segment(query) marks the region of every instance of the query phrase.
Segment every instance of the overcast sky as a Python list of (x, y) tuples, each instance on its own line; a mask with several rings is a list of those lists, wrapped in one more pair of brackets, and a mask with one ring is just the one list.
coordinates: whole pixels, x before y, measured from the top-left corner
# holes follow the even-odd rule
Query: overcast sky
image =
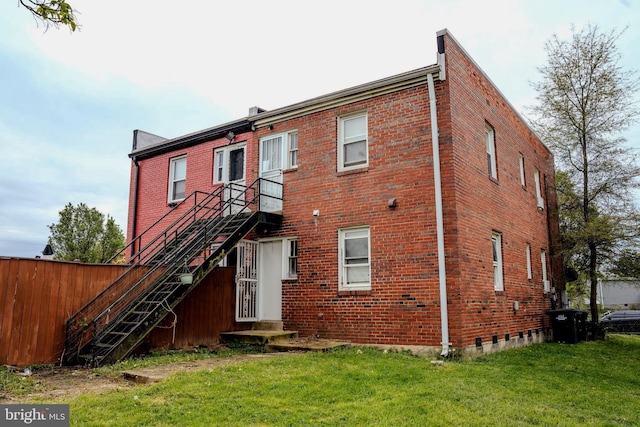
[[(455, 0), (421, 1), (416, 0), (228, 1), (192, 0), (70, 0), (82, 28), (72, 34), (67, 28), (45, 30), (16, 0), (0, 1), (0, 256), (34, 257), (41, 254), (49, 235), (48, 225), (58, 221), (58, 212), (68, 203), (83, 203), (110, 214), (126, 232), (131, 146), (134, 128), (171, 138), (247, 116), (250, 106), (274, 109), (310, 98), (436, 63), (436, 31), (447, 28), (520, 112), (535, 102), (535, 93), (528, 83), (539, 78), (537, 68), (546, 62), (544, 43), (554, 33), (567, 38), (573, 23), (578, 29), (591, 22), (606, 31), (630, 27), (618, 42), (625, 68), (640, 70), (640, 0)], [(625, 134), (630, 143), (640, 147), (640, 127), (635, 127)]]

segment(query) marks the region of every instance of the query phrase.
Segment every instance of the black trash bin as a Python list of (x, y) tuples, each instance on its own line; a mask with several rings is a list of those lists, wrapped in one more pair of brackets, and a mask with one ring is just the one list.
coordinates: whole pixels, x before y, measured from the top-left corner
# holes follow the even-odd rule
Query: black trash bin
[(573, 344), (587, 339), (587, 312), (570, 309), (562, 309), (560, 310), (553, 310), (548, 313), (551, 319), (554, 341)]

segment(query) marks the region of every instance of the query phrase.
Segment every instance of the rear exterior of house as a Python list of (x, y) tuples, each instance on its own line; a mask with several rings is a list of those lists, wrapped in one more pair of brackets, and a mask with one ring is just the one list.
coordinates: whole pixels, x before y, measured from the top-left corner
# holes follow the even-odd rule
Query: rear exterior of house
[(282, 215), (281, 227), (255, 227), (221, 263), (238, 266), (236, 320), (248, 326), (257, 321), (281, 321), (286, 329), (297, 330), (300, 335), (346, 340), (356, 343), (432, 350), (446, 355), (453, 349), (466, 352), (485, 351), (543, 340), (549, 328), (546, 312), (554, 306), (555, 288), (563, 285), (553, 277), (560, 270), (553, 243), (558, 226), (554, 213), (553, 156), (447, 30), (437, 33), (438, 61), (433, 65), (271, 111), (252, 108), (249, 117), (170, 140), (138, 132), (133, 148), (128, 235), (130, 240), (151, 226), (159, 230), (187, 208), (181, 201), (195, 190), (207, 194), (227, 184), (248, 185), (258, 179), (263, 190), (272, 183), (282, 183), (281, 197), (261, 204), (259, 208)]

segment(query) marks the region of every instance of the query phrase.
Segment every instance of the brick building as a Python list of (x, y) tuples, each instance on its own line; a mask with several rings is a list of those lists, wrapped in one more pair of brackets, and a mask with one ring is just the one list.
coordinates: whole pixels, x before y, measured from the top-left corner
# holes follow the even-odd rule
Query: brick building
[[(151, 226), (158, 231), (191, 206), (181, 202), (194, 192), (210, 193), (230, 183), (248, 186), (258, 179), (282, 184), (281, 198), (258, 208), (282, 215), (280, 227), (256, 227), (244, 236), (242, 254), (230, 249), (214, 261), (246, 264), (247, 253), (256, 254), (253, 294), (237, 297), (255, 305), (247, 312), (237, 300), (237, 322), (264, 320), (282, 321), (285, 328), (299, 331), (300, 335), (342, 339), (358, 343), (428, 349), (439, 353), (487, 351), (544, 340), (548, 331), (547, 311), (554, 305), (556, 288), (562, 288), (553, 241), (558, 225), (554, 215), (554, 166), (552, 154), (450, 33), (446, 29), (437, 34), (437, 64), (322, 96), (268, 112), (254, 107), (247, 117), (171, 140), (136, 131), (134, 139), (128, 232), (129, 240)], [(225, 197), (232, 198), (234, 189), (226, 189)]]

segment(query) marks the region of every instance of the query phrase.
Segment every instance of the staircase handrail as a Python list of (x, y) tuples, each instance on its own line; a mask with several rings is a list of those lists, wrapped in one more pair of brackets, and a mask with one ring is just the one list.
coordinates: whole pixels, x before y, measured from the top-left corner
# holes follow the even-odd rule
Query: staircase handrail
[[(180, 248), (178, 244), (180, 235), (197, 221), (202, 219), (223, 218), (226, 210), (231, 211), (233, 205), (247, 210), (252, 206), (260, 206), (260, 181), (268, 181), (260, 177), (248, 186), (231, 183), (217, 188), (211, 193), (196, 191), (183, 200), (182, 205), (193, 197), (193, 206), (188, 209), (164, 230), (134, 254), (129, 268), (117, 278), (111, 284), (85, 305), (68, 320), (66, 326), (67, 337), (65, 346), (67, 351), (74, 352), (84, 345), (81, 341), (89, 340), (97, 333), (96, 328), (98, 323), (131, 294), (134, 300), (168, 272), (174, 272), (177, 267), (182, 265), (183, 259), (174, 259)], [(172, 209), (132, 241), (129, 246), (136, 241), (142, 242), (142, 236), (148, 233), (170, 214), (176, 211)], [(162, 253), (168, 262), (150, 266), (143, 263)], [(147, 268), (138, 276), (131, 273), (137, 270)], [(171, 252), (167, 249), (175, 242), (176, 246)], [(203, 194), (206, 196), (198, 202), (198, 194)], [(118, 316), (118, 310), (114, 310), (114, 318)], [(269, 181), (282, 186), (281, 182)], [(134, 279), (127, 280), (132, 274)], [(266, 194), (265, 197), (274, 197)]]
[[(128, 244), (109, 259), (106, 263), (110, 264), (120, 257), (126, 254), (126, 252), (132, 248), (135, 250), (136, 243), (138, 243), (138, 252), (134, 253), (132, 252), (129, 258), (129, 262), (133, 259), (138, 258), (143, 250), (144, 249), (141, 244), (143, 237), (152, 230), (166, 218), (177, 210), (181, 206), (185, 205), (192, 197), (193, 199), (194, 206), (198, 205), (197, 196), (201, 194), (205, 195), (205, 199), (200, 203), (217, 195), (224, 190), (225, 186), (221, 186), (208, 193), (197, 190), (192, 192), (189, 196), (180, 201), (175, 203), (170, 210), (169, 210), (146, 229), (131, 240)], [(169, 229), (186, 216), (190, 212), (188, 210), (178, 218), (163, 231), (165, 231)], [(163, 233), (162, 231), (159, 235)]]

